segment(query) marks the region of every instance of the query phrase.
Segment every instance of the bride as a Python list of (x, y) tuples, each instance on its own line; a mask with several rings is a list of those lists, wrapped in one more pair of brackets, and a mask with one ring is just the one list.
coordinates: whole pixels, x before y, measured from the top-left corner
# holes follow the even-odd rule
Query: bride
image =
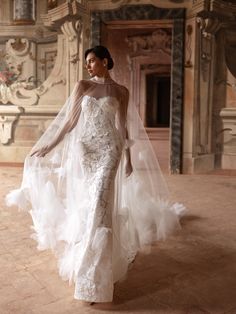
[(15, 204), (24, 210), (28, 210), (32, 216), (34, 233), (32, 237), (37, 241), (39, 250), (52, 249), (58, 258), (59, 273), (64, 280), (74, 281), (75, 285), (74, 298), (91, 302), (112, 302), (114, 283), (125, 277), (129, 265), (134, 259), (137, 252), (154, 241), (165, 238), (170, 232), (179, 227), (179, 216), (184, 210), (183, 205), (170, 202), (168, 190), (144, 128), (134, 105), (128, 105), (129, 95), (127, 88), (115, 82), (110, 76), (109, 71), (113, 66), (113, 61), (107, 47), (97, 46), (85, 52), (86, 66), (91, 79), (79, 81), (58, 115), (25, 159), (22, 187), (7, 194), (6, 201), (9, 206)]

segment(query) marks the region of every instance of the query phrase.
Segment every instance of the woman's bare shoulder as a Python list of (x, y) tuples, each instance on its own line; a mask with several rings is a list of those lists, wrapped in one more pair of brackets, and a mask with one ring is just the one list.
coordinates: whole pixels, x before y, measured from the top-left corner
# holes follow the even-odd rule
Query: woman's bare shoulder
[(116, 83), (116, 84), (120, 91), (123, 97), (124, 96), (125, 97), (129, 97), (129, 92), (128, 88), (123, 85)]
[(82, 94), (86, 92), (91, 86), (92, 85), (90, 80), (83, 79), (78, 81), (77, 81), (75, 85), (75, 89), (79, 94), (83, 93)]
[(91, 81), (90, 80), (82, 79), (77, 82), (78, 86), (85, 89), (91, 86)]

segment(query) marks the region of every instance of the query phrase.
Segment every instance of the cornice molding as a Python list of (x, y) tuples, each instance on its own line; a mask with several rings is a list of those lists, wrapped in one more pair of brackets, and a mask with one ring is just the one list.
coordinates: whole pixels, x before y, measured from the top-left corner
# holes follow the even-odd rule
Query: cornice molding
[(117, 9), (124, 5), (148, 5), (146, 4), (152, 5), (159, 8), (167, 8), (165, 9), (171, 8), (169, 9), (178, 8), (190, 8), (191, 6), (191, 0), (183, 0), (182, 3), (169, 0), (89, 0), (88, 2), (88, 6), (90, 10), (104, 10), (104, 8), (109, 9)]
[(47, 14), (45, 14), (41, 15), (41, 18), (46, 28), (47, 27), (53, 30), (60, 30), (61, 27), (64, 22), (69, 20), (80, 19), (83, 15), (87, 15), (89, 12), (88, 5), (86, 1), (81, 1), (80, 3), (75, 0), (71, 0), (73, 1), (68, 1), (51, 10), (49, 10)]
[(204, 18), (216, 18), (220, 21), (224, 21), (227, 19), (228, 22), (236, 21), (236, 4), (233, 4), (229, 2), (226, 2), (222, 0), (193, 0), (193, 4), (191, 9), (188, 10), (188, 14), (187, 14), (189, 18), (195, 16), (200, 16)]
[(0, 43), (5, 43), (9, 38), (22, 37), (22, 33), (25, 37), (38, 43), (45, 43), (49, 42), (56, 41), (57, 37), (56, 39), (57, 34), (44, 27), (44, 24), (30, 25), (26, 27), (23, 25), (17, 25), (10, 24), (6, 25), (1, 25), (0, 30)]
[(210, 7), (209, 2), (205, 0), (195, 0), (191, 1), (193, 2), (190, 12), (192, 12), (196, 14), (203, 11), (208, 11)]
[(231, 16), (231, 15), (235, 17), (236, 13), (236, 4), (234, 4), (231, 2), (227, 2), (220, 0), (211, 0), (211, 8), (210, 6), (211, 11), (214, 11), (218, 13), (228, 15), (226, 16)]
[(234, 118), (235, 120), (236, 116), (236, 108), (229, 107), (227, 108), (223, 108), (220, 113), (220, 116), (226, 118), (230, 119)]

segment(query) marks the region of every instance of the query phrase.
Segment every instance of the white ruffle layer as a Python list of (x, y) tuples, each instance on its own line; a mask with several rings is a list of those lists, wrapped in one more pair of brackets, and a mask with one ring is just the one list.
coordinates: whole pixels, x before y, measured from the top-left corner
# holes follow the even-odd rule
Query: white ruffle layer
[[(176, 203), (172, 204), (167, 200), (159, 200), (158, 203), (148, 195), (143, 195), (143, 190), (140, 180), (137, 180), (134, 172), (128, 180), (132, 180), (132, 184), (134, 188), (131, 196), (128, 189), (124, 185), (126, 203), (118, 211), (119, 214), (113, 217), (113, 224), (112, 229), (103, 227), (97, 230), (93, 242), (93, 248), (98, 252), (102, 251), (101, 243), (104, 243), (104, 238), (107, 233), (111, 233), (113, 237), (113, 274), (114, 282), (123, 278), (126, 274), (129, 264), (134, 258), (138, 250), (143, 248), (154, 241), (164, 239), (176, 229), (180, 228), (179, 217), (184, 214), (185, 208), (182, 204)], [(55, 253), (58, 258), (59, 273), (63, 280), (75, 281), (80, 268), (80, 264), (87, 241), (86, 236), (86, 199), (74, 210), (66, 207), (66, 199), (63, 204), (58, 198), (52, 182), (48, 181), (41, 190), (40, 201), (34, 209), (29, 210), (29, 199), (26, 187), (12, 191), (6, 197), (6, 202), (8, 206), (16, 205), (22, 210), (27, 210), (31, 214), (33, 222), (32, 228), (35, 232), (30, 236), (37, 241), (39, 250), (51, 249)], [(93, 262), (96, 264), (96, 255)]]

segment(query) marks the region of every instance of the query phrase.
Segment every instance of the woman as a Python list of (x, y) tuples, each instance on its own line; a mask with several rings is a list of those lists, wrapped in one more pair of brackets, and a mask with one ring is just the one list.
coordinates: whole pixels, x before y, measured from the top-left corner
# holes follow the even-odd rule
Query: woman
[(50, 248), (57, 254), (59, 272), (63, 279), (76, 282), (74, 298), (91, 302), (111, 302), (113, 297), (113, 283), (125, 277), (129, 265), (134, 259), (137, 252), (146, 245), (165, 236), (179, 225), (178, 215), (183, 211), (184, 207), (178, 204), (170, 204), (167, 189), (156, 158), (134, 106), (128, 109), (129, 90), (110, 79), (109, 71), (113, 66), (113, 61), (107, 48), (99, 45), (85, 52), (86, 66), (91, 79), (78, 82), (69, 98), (59, 114), (35, 146), (25, 161), (23, 180), (21, 188), (10, 193), (7, 197), (8, 205), (16, 204), (21, 208), (30, 209), (34, 225), (33, 238), (38, 241), (38, 249)]

